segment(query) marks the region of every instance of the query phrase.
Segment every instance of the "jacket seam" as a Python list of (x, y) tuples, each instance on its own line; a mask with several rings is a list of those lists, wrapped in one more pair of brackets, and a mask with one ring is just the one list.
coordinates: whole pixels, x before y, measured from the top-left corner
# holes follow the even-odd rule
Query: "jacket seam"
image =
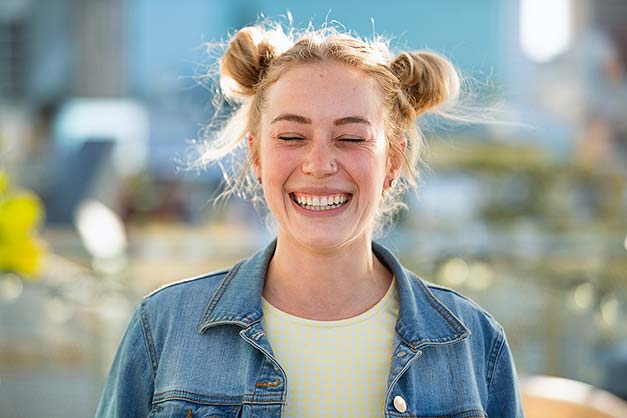
[(205, 396), (189, 391), (183, 390), (168, 390), (170, 391), (160, 392), (155, 394), (155, 398), (154, 403), (158, 403), (176, 398), (189, 401), (196, 402), (202, 401), (211, 402), (220, 402), (224, 401), (226, 405), (227, 403), (233, 405), (241, 403), (241, 397), (210, 397), (207, 399), (201, 399)]
[(145, 312), (145, 299), (140, 306), (140, 317), (139, 317), (142, 329), (142, 333), (144, 338), (145, 349), (146, 349), (148, 355), (152, 373), (153, 383), (156, 379), (157, 364), (156, 359), (156, 350), (153, 342), (153, 338), (148, 317), (147, 312)]
[(407, 415), (394, 413), (390, 413), (390, 416), (396, 417), (409, 418), (488, 418), (488, 416), (483, 410), (477, 409), (470, 410), (456, 411), (450, 414), (444, 415)]
[(469, 303), (490, 320), (494, 322), (497, 322), (495, 318), (486, 310), (480, 305), (476, 302), (467, 296), (460, 293), (455, 290), (428, 282), (425, 282), (425, 285), (431, 290), (437, 290), (452, 294), (464, 300)]
[(496, 340), (494, 343), (489, 356), (488, 361), (486, 380), (488, 392), (488, 399), (490, 395), (491, 387), (497, 365), (504, 347), (505, 343), (504, 333), (502, 329), (499, 329)]
[(166, 289), (191, 282), (210, 278), (228, 273), (229, 267), (224, 269), (209, 273), (194, 277), (184, 279), (169, 283), (166, 284), (152, 291), (144, 296), (144, 300), (145, 299), (149, 298), (157, 294)]
[(201, 395), (193, 392), (182, 390), (168, 390), (170, 391), (156, 393), (151, 404), (155, 405), (169, 401), (176, 400), (190, 402), (198, 404), (207, 405), (238, 406), (245, 404), (280, 404), (283, 402), (278, 399), (276, 394), (255, 394), (251, 396), (229, 397), (211, 396)]
[[(255, 382), (253, 383), (259, 382), (261, 376), (265, 368), (266, 364), (268, 361), (268, 360), (264, 354), (263, 359), (261, 366), (259, 367), (259, 371), (255, 379)], [(256, 384), (253, 390), (253, 398), (256, 394), (257, 396), (258, 387), (257, 388)], [(262, 395), (264, 394), (262, 393), (261, 393)]]

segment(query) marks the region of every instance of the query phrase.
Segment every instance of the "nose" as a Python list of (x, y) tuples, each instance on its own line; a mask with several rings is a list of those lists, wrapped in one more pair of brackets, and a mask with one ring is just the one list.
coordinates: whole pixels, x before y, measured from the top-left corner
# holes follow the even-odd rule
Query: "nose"
[(307, 148), (302, 167), (302, 173), (322, 178), (337, 173), (338, 167), (335, 157), (335, 153), (333, 148), (329, 141), (314, 139)]

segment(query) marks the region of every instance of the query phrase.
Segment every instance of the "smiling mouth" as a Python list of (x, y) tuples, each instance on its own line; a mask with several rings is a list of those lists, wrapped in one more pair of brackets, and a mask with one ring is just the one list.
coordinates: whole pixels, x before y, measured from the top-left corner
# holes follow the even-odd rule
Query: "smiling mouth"
[(350, 201), (352, 195), (347, 193), (339, 193), (331, 195), (326, 195), (322, 196), (299, 193), (289, 193), (290, 197), (296, 204), (305, 209), (313, 211), (322, 211), (334, 209), (344, 206)]

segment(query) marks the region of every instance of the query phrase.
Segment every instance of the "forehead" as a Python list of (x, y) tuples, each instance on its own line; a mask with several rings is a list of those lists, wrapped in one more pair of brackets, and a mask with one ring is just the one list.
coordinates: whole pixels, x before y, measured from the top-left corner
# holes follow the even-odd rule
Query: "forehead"
[(321, 63), (299, 65), (285, 71), (275, 83), (271, 85), (266, 93), (266, 98), (262, 119), (268, 119), (284, 112), (297, 113), (312, 119), (322, 121), (357, 115), (368, 118), (371, 122), (376, 124), (381, 118), (382, 95), (378, 86), (374, 79), (363, 71), (341, 64), (325, 62)]

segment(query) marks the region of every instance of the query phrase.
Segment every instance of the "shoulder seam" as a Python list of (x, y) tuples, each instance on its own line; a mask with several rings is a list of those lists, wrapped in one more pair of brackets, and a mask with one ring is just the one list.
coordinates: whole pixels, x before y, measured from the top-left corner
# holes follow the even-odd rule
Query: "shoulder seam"
[(144, 341), (145, 347), (149, 357), (153, 381), (153, 385), (156, 378), (157, 366), (156, 355), (156, 351), (153, 340), (152, 333), (150, 328), (150, 324), (147, 312), (145, 312), (145, 304), (143, 300), (139, 307), (139, 320), (141, 325)]
[(502, 328), (496, 319), (489, 312), (476, 302), (472, 299), (467, 296), (462, 294), (455, 290), (450, 288), (434, 284), (423, 280), (428, 288), (435, 290), (439, 290), (445, 292), (450, 293), (461, 298), (469, 303), (488, 318), (494, 322), (496, 328), (498, 329)]
[(494, 373), (501, 354), (505, 345), (505, 338), (504, 331), (499, 327), (498, 332), (489, 355), (488, 362), (486, 369), (486, 380), (488, 395), (489, 398), (490, 394), (492, 381), (494, 377)]
[(233, 267), (229, 267), (213, 272), (180, 280), (174, 282), (168, 283), (150, 292), (143, 297), (143, 299), (147, 299), (168, 288), (195, 281), (213, 277), (227, 274)]

